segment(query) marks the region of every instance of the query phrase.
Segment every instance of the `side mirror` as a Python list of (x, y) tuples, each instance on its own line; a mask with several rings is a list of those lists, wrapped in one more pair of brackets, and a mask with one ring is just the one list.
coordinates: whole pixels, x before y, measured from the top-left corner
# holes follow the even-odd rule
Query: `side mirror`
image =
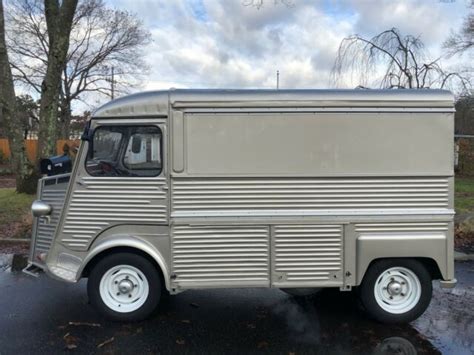
[(132, 153), (136, 154), (139, 153), (140, 153), (141, 149), (142, 141), (141, 137), (137, 135), (134, 135), (132, 138)]
[(50, 215), (52, 211), (52, 206), (39, 200), (35, 200), (32, 205), (31, 209), (34, 217), (41, 217)]

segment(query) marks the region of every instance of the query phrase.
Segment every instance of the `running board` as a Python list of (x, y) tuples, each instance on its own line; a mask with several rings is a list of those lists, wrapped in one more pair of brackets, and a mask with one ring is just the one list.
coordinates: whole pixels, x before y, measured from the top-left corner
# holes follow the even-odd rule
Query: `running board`
[(32, 276), (38, 278), (41, 272), (43, 272), (43, 270), (39, 267), (38, 266), (33, 264), (34, 263), (30, 263), (21, 271), (26, 274), (30, 276)]

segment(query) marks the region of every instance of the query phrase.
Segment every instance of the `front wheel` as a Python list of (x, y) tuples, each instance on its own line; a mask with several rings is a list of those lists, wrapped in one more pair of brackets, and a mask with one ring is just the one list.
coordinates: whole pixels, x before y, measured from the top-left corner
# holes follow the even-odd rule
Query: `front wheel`
[(370, 316), (379, 321), (385, 323), (404, 323), (412, 321), (422, 315), (429, 305), (432, 295), (432, 283), (430, 275), (423, 264), (415, 260), (393, 259), (376, 261), (368, 270), (365, 275), (359, 290), (360, 300)]
[(144, 257), (135, 254), (127, 253), (118, 253), (107, 256), (96, 264), (89, 275), (88, 286), (88, 293), (91, 304), (101, 313), (109, 319), (121, 321), (135, 321), (142, 320), (150, 316), (157, 306), (159, 302), (161, 294), (161, 281), (158, 271), (154, 265)]

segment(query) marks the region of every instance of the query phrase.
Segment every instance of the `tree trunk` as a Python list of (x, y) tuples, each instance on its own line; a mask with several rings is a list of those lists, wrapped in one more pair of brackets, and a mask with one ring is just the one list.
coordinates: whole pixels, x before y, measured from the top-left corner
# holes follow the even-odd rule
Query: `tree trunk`
[(8, 136), (11, 155), (12, 168), (16, 175), (16, 186), (17, 192), (35, 193), (36, 189), (36, 184), (37, 176), (33, 168), (27, 159), (26, 150), (23, 137), (23, 126), (19, 121), (17, 114), (16, 100), (10, 65), (8, 59), (8, 55), (6, 47), (3, 4), (2, 0), (0, 0), (0, 107), (2, 120), (2, 124)]
[(47, 70), (41, 88), (40, 115), (40, 124), (38, 138), (38, 159), (50, 156), (55, 154), (56, 141), (58, 137), (58, 116), (59, 100), (61, 85), (61, 78), (63, 70), (66, 64), (66, 58), (69, 46), (69, 40), (74, 13), (76, 9), (78, 0), (63, 0), (60, 6), (59, 0), (45, 0), (45, 14), (49, 39), (49, 46)]
[(60, 119), (59, 136), (62, 139), (69, 139), (70, 133), (71, 113), (71, 102), (68, 100), (64, 98), (61, 102)]

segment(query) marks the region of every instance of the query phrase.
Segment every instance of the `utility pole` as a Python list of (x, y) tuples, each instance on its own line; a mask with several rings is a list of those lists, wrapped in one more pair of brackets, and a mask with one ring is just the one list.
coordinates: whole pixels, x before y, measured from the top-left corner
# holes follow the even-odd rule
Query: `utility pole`
[(277, 70), (276, 75), (276, 89), (279, 90), (279, 70)]
[(114, 68), (112, 65), (111, 70), (111, 98), (113, 101), (114, 97)]

